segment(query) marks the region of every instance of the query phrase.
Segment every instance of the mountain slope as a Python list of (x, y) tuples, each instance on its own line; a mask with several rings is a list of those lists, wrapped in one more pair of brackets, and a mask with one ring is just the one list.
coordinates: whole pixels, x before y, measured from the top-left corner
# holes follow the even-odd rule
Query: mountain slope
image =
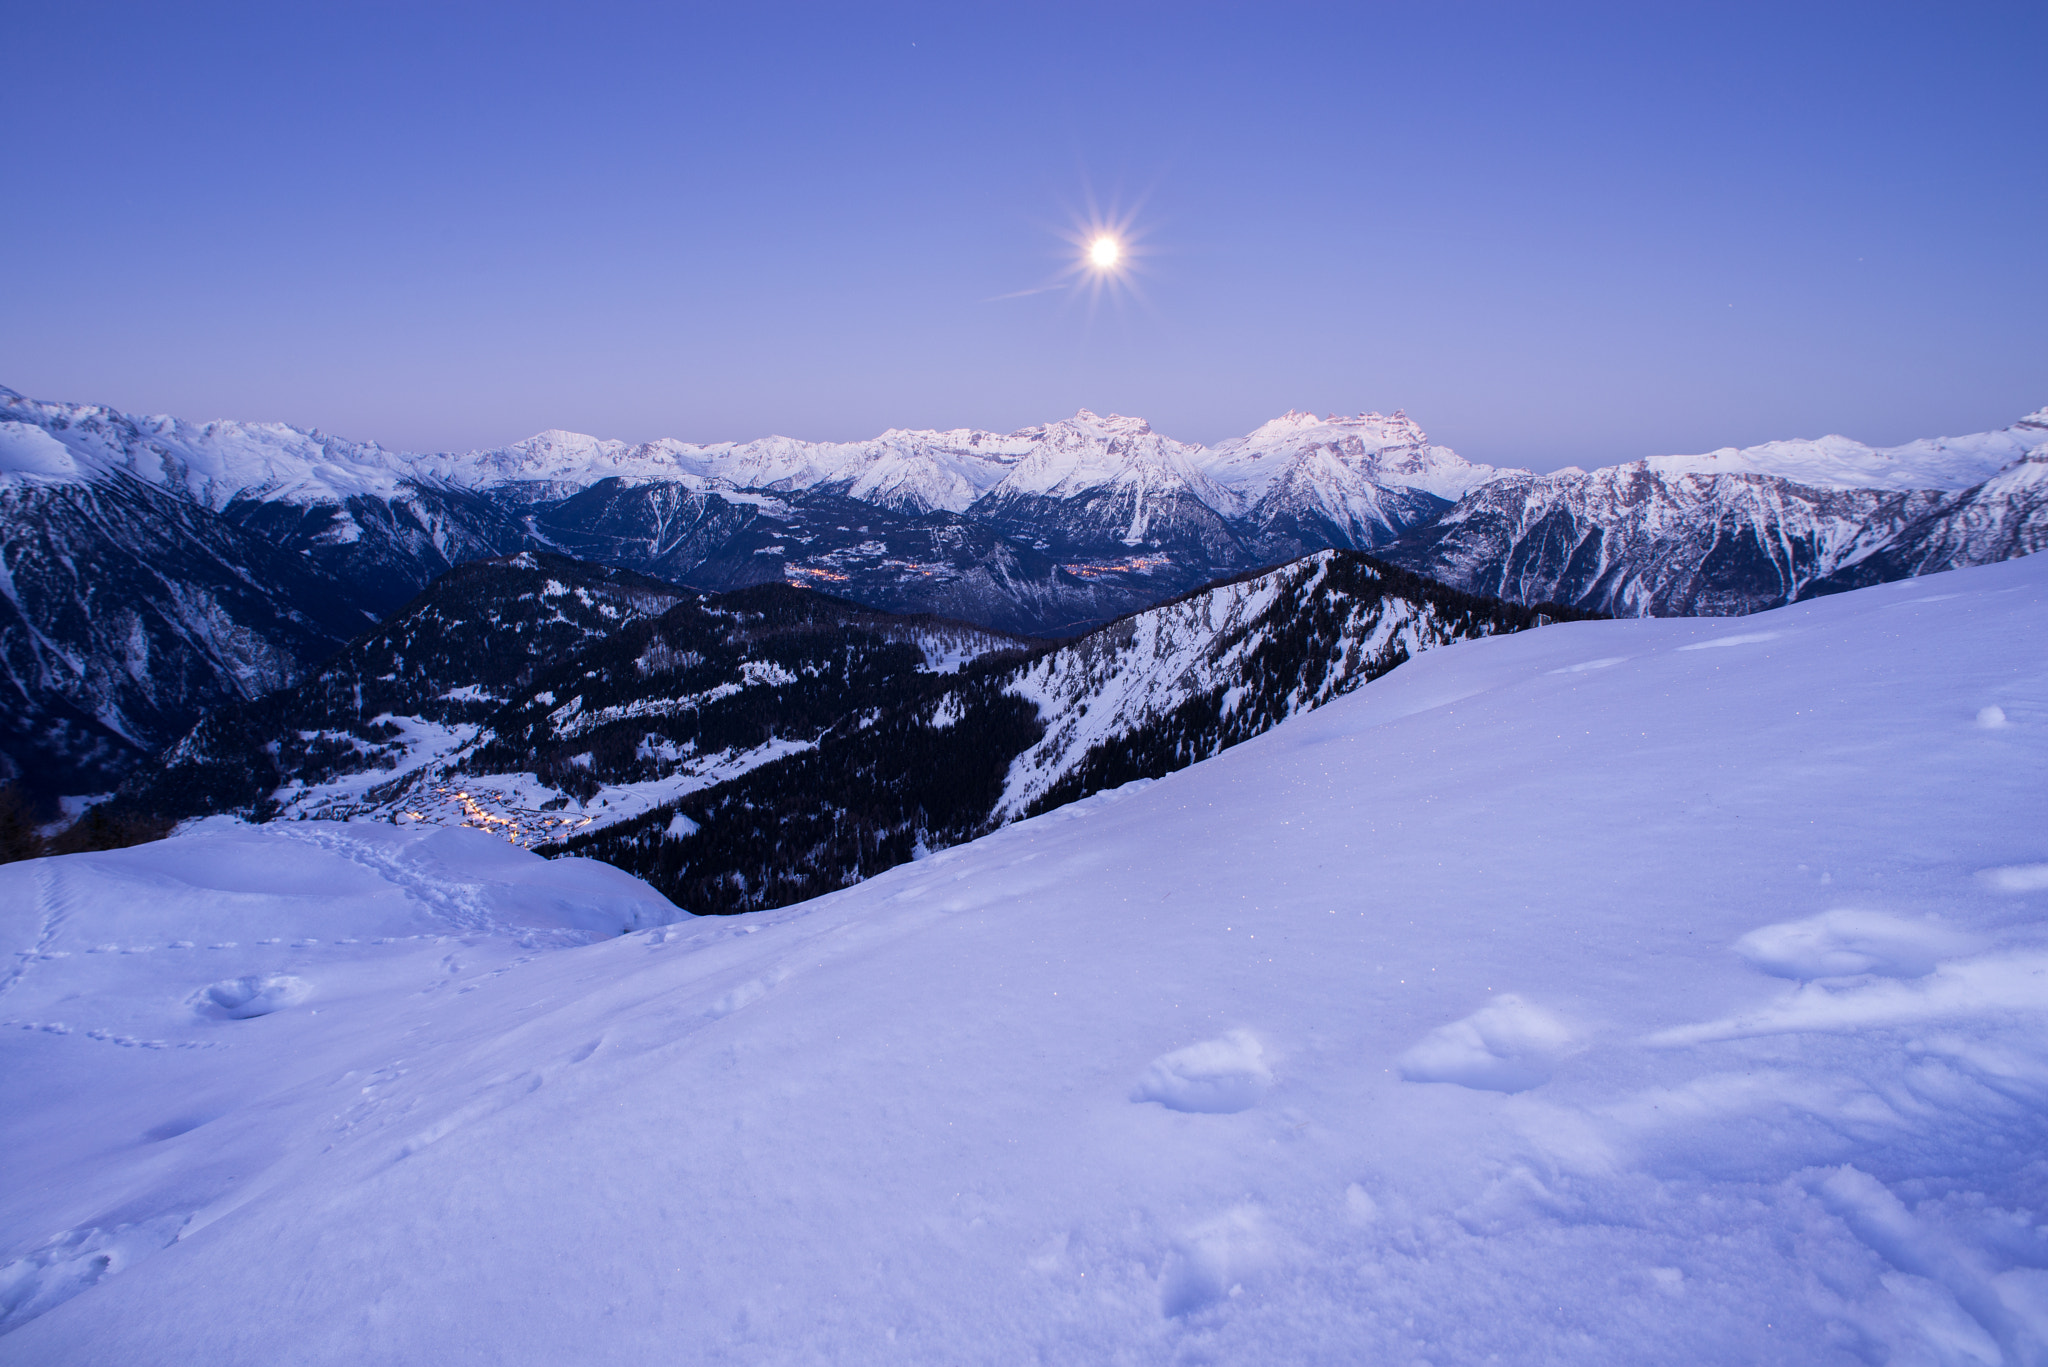
[(1749, 473), (1767, 475), (1820, 488), (1957, 491), (1970, 488), (2048, 443), (2048, 408), (2043, 408), (2004, 429), (1958, 437), (1925, 438), (1888, 448), (1875, 448), (1839, 434), (1815, 439), (1776, 441), (1744, 449), (1725, 448), (1705, 454), (1652, 457), (1642, 464), (1660, 475)]
[(1389, 560), (1471, 591), (1526, 601), (1552, 600), (1618, 615), (1735, 615), (1793, 601), (1814, 583), (1877, 551), (1916, 519), (1941, 505), (1940, 493), (1818, 488), (1760, 474), (1664, 476), (1639, 464), (1594, 472), (1510, 477), (1488, 485), (1384, 550)]
[(299, 678), (307, 662), (331, 651), (374, 619), (362, 596), (313, 565), (193, 503), (126, 476), (101, 482), (0, 485), (0, 768), (0, 781), (21, 781), (39, 796), (104, 791), (146, 754), (171, 740), (207, 707), (263, 694)]
[(1149, 564), (1122, 571), (1093, 564), (1069, 567), (1045, 551), (1009, 537), (990, 523), (946, 511), (914, 512), (879, 507), (840, 493), (816, 490), (768, 496), (728, 492), (689, 492), (676, 485), (611, 479), (528, 514), (528, 528), (551, 548), (715, 591), (782, 582), (812, 587), (889, 613), (951, 616), (1003, 632), (1045, 636), (1070, 635), (1184, 586), (1185, 571), (1171, 572), (1162, 584)]
[(452, 571), (390, 619), (335, 654), (309, 679), (237, 705), (217, 707), (126, 786), (112, 807), (170, 819), (239, 811), (258, 818), (360, 805), (365, 788), (404, 788), (432, 764), (469, 741), (505, 701), (622, 627), (661, 614), (693, 593), (627, 572), (555, 556), (525, 553), (505, 560), (470, 563)]
[(0, 1364), (675, 1361), (795, 1362), (1792, 1364), (2037, 1363), (2048, 1345), (2041, 1154), (2048, 1143), (2047, 871), (2048, 561), (2036, 557), (1807, 602), (1747, 619), (1580, 622), (1432, 650), (1352, 694), (1150, 786), (1098, 796), (799, 907), (550, 949), (568, 906), (632, 925), (637, 903), (483, 836), (289, 824), (0, 869), (0, 933), (25, 956), (0, 997), (0, 1277), (14, 1309)]
[(2039, 450), (1977, 486), (1943, 500), (1898, 531), (1884, 547), (1861, 560), (1811, 584), (1802, 596), (1813, 596), (1908, 577), (2010, 559), (2048, 549), (2048, 450)]
[(1358, 687), (1426, 648), (1537, 625), (1536, 610), (1463, 595), (1351, 552), (1324, 552), (1287, 567), (1206, 588), (1055, 649), (943, 619), (891, 616), (783, 583), (704, 595), (595, 565), (532, 554), (462, 567), (296, 687), (213, 713), (124, 789), (108, 811), (165, 820), (233, 812), (256, 820), (317, 819), (471, 825), (533, 847), (593, 854), (647, 879), (694, 912), (732, 912), (802, 900), (1097, 790), (1177, 770)]
[(810, 745), (627, 820), (574, 829), (562, 846), (641, 875), (695, 913), (730, 913), (786, 904), (854, 883), (907, 860), (974, 838), (1009, 821), (1137, 779), (1159, 777), (1227, 748), (1377, 678), (1418, 652), (1457, 641), (1526, 629), (1545, 620), (1536, 610), (1461, 594), (1351, 552), (1327, 551), (1279, 569), (1210, 587), (1110, 625), (1055, 650), (986, 656), (952, 677), (896, 685), (819, 731)]
[(1390, 560), (1468, 590), (1530, 601), (1548, 599), (1620, 615), (1732, 615), (1757, 611), (1816, 594), (1915, 574), (1995, 562), (2048, 544), (2048, 518), (2032, 471), (2048, 450), (2048, 409), (1997, 432), (1875, 449), (1839, 436), (1689, 456), (1660, 457), (1588, 472), (1572, 468), (1541, 477), (1513, 471), (1489, 482), (1385, 549)]
[(930, 684), (978, 656), (1030, 644), (960, 623), (884, 614), (780, 582), (711, 595), (560, 556), (524, 554), (453, 570), (384, 624), (353, 642), (305, 682), (251, 702), (216, 710), (122, 791), (112, 809), (175, 819), (233, 812), (254, 819), (357, 819), (475, 825), (528, 845), (557, 839), (569, 828), (621, 820), (814, 743), (825, 730)]

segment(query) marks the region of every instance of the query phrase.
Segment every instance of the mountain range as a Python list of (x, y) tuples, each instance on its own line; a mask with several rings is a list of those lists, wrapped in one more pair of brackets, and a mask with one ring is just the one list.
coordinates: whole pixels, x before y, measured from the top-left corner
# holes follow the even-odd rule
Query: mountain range
[(257, 698), (298, 681), (457, 564), (548, 551), (709, 593), (773, 582), (809, 586), (882, 612), (939, 616), (1005, 635), (1066, 638), (1218, 579), (1334, 547), (1363, 550), (1470, 593), (1623, 614), (1742, 613), (1862, 583), (2028, 553), (2048, 541), (2048, 409), (1997, 432), (1875, 449), (1838, 436), (1544, 475), (1474, 464), (1429, 439), (1407, 416), (1285, 414), (1244, 437), (1208, 446), (1174, 441), (1140, 419), (1087, 413), (1011, 433), (893, 430), (867, 442), (623, 443), (558, 432), (471, 454), (413, 455), (279, 424), (185, 422), (0, 394), (0, 777), (23, 779), (45, 796), (106, 790), (215, 706)]

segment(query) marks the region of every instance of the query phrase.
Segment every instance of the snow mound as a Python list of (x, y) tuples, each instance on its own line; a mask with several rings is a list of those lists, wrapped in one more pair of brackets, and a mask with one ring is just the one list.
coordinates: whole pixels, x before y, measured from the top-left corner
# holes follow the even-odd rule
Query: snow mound
[(1512, 995), (1505, 995), (1472, 1015), (1435, 1029), (1397, 1060), (1401, 1076), (1412, 1082), (1444, 1082), (1481, 1090), (1518, 1094), (1549, 1081), (1558, 1063), (1573, 1050), (1576, 1041), (1573, 1031), (1553, 1015)]
[(1254, 1205), (1242, 1205), (1189, 1229), (1176, 1243), (1163, 1268), (1160, 1287), (1161, 1313), (1169, 1319), (1191, 1316), (1220, 1301), (1239, 1296), (1277, 1261), (1274, 1236), (1262, 1211)]
[(1992, 868), (1983, 872), (1982, 878), (1990, 886), (2004, 892), (2024, 892), (2048, 890), (2048, 862)]
[(1960, 956), (1978, 947), (1979, 940), (1932, 921), (1915, 921), (1883, 913), (1840, 908), (1805, 920), (1768, 926), (1750, 932), (1736, 942), (1735, 951), (1767, 975), (1802, 980), (1871, 974), (1897, 978), (1917, 978), (1932, 972), (1942, 959)]
[(1239, 1112), (1256, 1105), (1273, 1080), (1260, 1043), (1250, 1032), (1238, 1028), (1219, 1038), (1194, 1044), (1155, 1059), (1133, 1091), (1134, 1102), (1157, 1102), (1171, 1110), (1193, 1113), (1223, 1114)]
[(287, 974), (245, 975), (216, 983), (205, 989), (198, 1004), (200, 1010), (228, 1019), (249, 1019), (302, 1003), (311, 993), (310, 987), (302, 978)]

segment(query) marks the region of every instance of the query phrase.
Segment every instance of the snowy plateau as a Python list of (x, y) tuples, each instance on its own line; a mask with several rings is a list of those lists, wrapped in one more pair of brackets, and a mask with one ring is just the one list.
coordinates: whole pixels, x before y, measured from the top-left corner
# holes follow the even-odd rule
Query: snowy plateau
[(693, 920), (606, 865), (541, 858), (475, 832), (316, 822), (206, 826), (157, 844), (0, 867), (0, 929), (12, 957), (0, 986), (0, 1363), (1425, 1363), (2037, 1364), (2048, 1359), (2048, 632), (2048, 556), (1836, 593), (1745, 617), (1578, 621), (1444, 645), (1200, 764), (1043, 813), (828, 896), (767, 912)]

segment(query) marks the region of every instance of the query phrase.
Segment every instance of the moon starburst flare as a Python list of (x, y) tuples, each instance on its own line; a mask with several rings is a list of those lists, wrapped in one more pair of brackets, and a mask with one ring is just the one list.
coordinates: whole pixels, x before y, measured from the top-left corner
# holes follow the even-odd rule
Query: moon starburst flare
[(1125, 297), (1141, 298), (1136, 280), (1145, 251), (1142, 245), (1144, 234), (1135, 224), (1135, 212), (1103, 212), (1091, 206), (1085, 216), (1081, 216), (1064, 235), (1075, 251), (1063, 276), (1069, 289), (1088, 295), (1091, 308), (1109, 295), (1121, 302)]
[(1071, 254), (1053, 277), (1038, 285), (997, 295), (983, 302), (993, 302), (1047, 293), (1087, 296), (1091, 312), (1105, 295), (1143, 300), (1136, 281), (1146, 251), (1142, 244), (1146, 233), (1135, 224), (1135, 210), (1104, 213), (1091, 204), (1085, 214), (1077, 214), (1068, 227), (1058, 232), (1070, 246)]

